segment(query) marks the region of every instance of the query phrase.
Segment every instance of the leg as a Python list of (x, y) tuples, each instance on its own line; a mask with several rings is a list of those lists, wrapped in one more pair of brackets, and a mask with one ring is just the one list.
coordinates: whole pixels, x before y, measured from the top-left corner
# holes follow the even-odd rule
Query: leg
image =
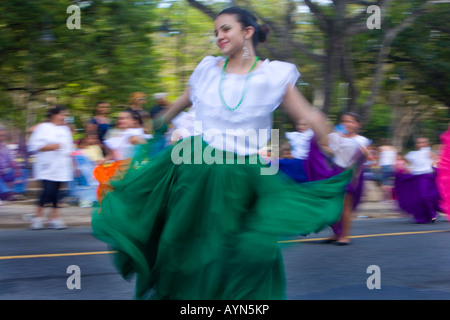
[(346, 208), (347, 198), (351, 196), (348, 192), (346, 192), (344, 200), (344, 204), (341, 216), (339, 221), (332, 225), (331, 226), (332, 229), (334, 234), (332, 236), (325, 240), (326, 243), (331, 243), (337, 241), (342, 238), (345, 218), (344, 217), (346, 213)]
[(43, 218), (43, 208), (44, 210), (43, 206), (38, 205), (36, 212), (36, 213), (35, 217), (38, 218)]
[(40, 196), (38, 205), (36, 213), (36, 218), (42, 218), (43, 216), (43, 211), (45, 204), (49, 202), (50, 192), (51, 185), (51, 181), (43, 180), (42, 181), (42, 192)]
[(62, 182), (58, 182), (52, 181), (51, 198), (53, 206), (52, 212), (51, 213), (49, 222), (50, 228), (55, 229), (65, 229), (66, 227), (65, 223), (60, 219), (59, 212), (58, 202), (59, 196), (59, 190)]
[(32, 219), (30, 228), (33, 230), (39, 230), (44, 228), (43, 221), (44, 221), (43, 217), (45, 204), (48, 202), (49, 186), (50, 181), (44, 180), (42, 180), (42, 188), (43, 186), (42, 192), (40, 196), (36, 211), (35, 217)]
[(58, 219), (59, 217), (58, 199), (59, 195), (59, 191), (61, 183), (61, 182), (52, 181), (51, 191), (51, 195), (50, 195), (53, 208), (50, 217), (50, 219)]
[(382, 191), (384, 201), (387, 201), (392, 199), (392, 186), (390, 185), (392, 174), (390, 166), (382, 166), (381, 171), (381, 185), (380, 187)]
[(353, 201), (354, 203), (353, 197), (350, 193), (346, 193), (344, 201), (344, 206), (342, 215), (341, 220), (342, 225), (341, 229), (341, 233), (339, 234), (337, 238), (337, 242), (341, 244), (346, 244), (350, 243), (349, 237), (350, 235), (351, 226), (353, 210)]
[(383, 200), (385, 201), (389, 201), (393, 200), (393, 186), (390, 181), (385, 181), (381, 186), (381, 188), (383, 196)]

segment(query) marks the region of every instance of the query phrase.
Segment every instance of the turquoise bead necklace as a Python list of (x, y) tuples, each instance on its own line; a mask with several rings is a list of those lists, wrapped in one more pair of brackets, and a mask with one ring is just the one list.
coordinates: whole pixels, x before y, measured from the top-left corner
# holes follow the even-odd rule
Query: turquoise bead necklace
[(229, 58), (227, 58), (223, 66), (220, 79), (219, 86), (219, 94), (222, 102), (225, 107), (230, 110), (236, 110), (243, 102), (244, 101), (248, 86), (248, 81), (250, 77), (252, 71), (260, 59), (258, 56), (255, 58), (255, 62), (254, 62), (246, 76), (243, 91), (240, 99), (237, 105), (233, 108), (228, 106), (224, 98), (222, 91), (223, 82), (225, 78), (226, 72), (226, 68)]

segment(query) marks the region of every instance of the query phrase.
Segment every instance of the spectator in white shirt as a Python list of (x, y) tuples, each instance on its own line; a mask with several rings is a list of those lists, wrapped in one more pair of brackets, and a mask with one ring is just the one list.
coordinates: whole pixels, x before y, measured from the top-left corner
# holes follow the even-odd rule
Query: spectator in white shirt
[(73, 172), (74, 172), (72, 155), (73, 149), (73, 141), (70, 129), (64, 124), (68, 113), (64, 106), (57, 106), (49, 110), (48, 114), (49, 120), (38, 125), (34, 130), (28, 142), (28, 150), (35, 154), (33, 170), (33, 175), (36, 180), (41, 180), (43, 185), (43, 190), (40, 197), (35, 218), (32, 220), (31, 229), (33, 230), (44, 229), (44, 224), (43, 211), (45, 204), (52, 203), (53, 209), (50, 215), (49, 226), (54, 229), (63, 229), (67, 227), (59, 216), (58, 201), (59, 191), (61, 183), (73, 180)]
[(431, 151), (429, 144), (429, 140), (424, 137), (420, 137), (416, 139), (416, 145), (417, 151), (412, 151), (406, 154), (405, 158), (410, 164), (410, 170), (411, 174), (416, 175), (424, 174), (433, 172), (433, 165), (436, 157)]

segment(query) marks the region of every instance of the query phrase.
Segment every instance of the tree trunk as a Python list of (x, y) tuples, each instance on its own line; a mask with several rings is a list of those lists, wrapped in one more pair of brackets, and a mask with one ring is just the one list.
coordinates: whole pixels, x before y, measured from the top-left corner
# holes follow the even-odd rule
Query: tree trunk
[(339, 63), (339, 52), (341, 52), (341, 39), (333, 34), (329, 40), (328, 44), (327, 53), (324, 64), (324, 81), (323, 85), (324, 89), (324, 104), (322, 110), (325, 114), (328, 114), (329, 110), (333, 108), (336, 104), (332, 100), (335, 83), (339, 75), (340, 66)]
[(393, 110), (394, 114), (393, 121), (393, 130), (392, 145), (401, 153), (405, 144), (405, 140), (410, 134), (412, 130), (413, 125), (412, 121), (413, 117), (411, 108), (406, 108), (403, 106), (394, 105)]

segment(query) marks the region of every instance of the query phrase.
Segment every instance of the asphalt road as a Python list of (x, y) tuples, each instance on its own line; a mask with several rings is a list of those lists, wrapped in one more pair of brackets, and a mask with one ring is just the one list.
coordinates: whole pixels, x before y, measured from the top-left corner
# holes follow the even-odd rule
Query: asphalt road
[[(412, 300), (419, 299), (450, 300), (450, 224), (441, 216), (435, 224), (422, 225), (413, 223), (407, 218), (365, 219), (354, 221), (352, 245), (340, 247), (332, 244), (323, 244), (317, 240), (326, 237), (330, 234), (330, 230), (306, 237), (285, 238), (281, 244), (286, 272), (287, 299), (292, 300), (312, 299), (316, 300), (329, 299), (373, 299), (394, 300), (403, 299)], [(0, 230), (0, 300), (19, 299), (40, 300), (44, 299), (91, 300), (99, 299), (106, 300), (113, 299), (124, 300), (133, 299), (134, 291), (134, 280), (126, 281), (117, 273), (112, 260), (113, 256), (106, 245), (92, 237), (90, 227), (75, 227), (60, 231), (50, 230), (33, 231), (16, 229)], [(379, 288), (369, 289), (367, 285), (368, 281)], [(70, 266), (77, 266), (79, 271), (67, 270)], [(376, 266), (377, 270), (368, 272), (369, 266)], [(79, 284), (80, 288), (68, 289), (68, 281), (70, 287)], [(79, 275), (79, 283), (74, 277)]]

